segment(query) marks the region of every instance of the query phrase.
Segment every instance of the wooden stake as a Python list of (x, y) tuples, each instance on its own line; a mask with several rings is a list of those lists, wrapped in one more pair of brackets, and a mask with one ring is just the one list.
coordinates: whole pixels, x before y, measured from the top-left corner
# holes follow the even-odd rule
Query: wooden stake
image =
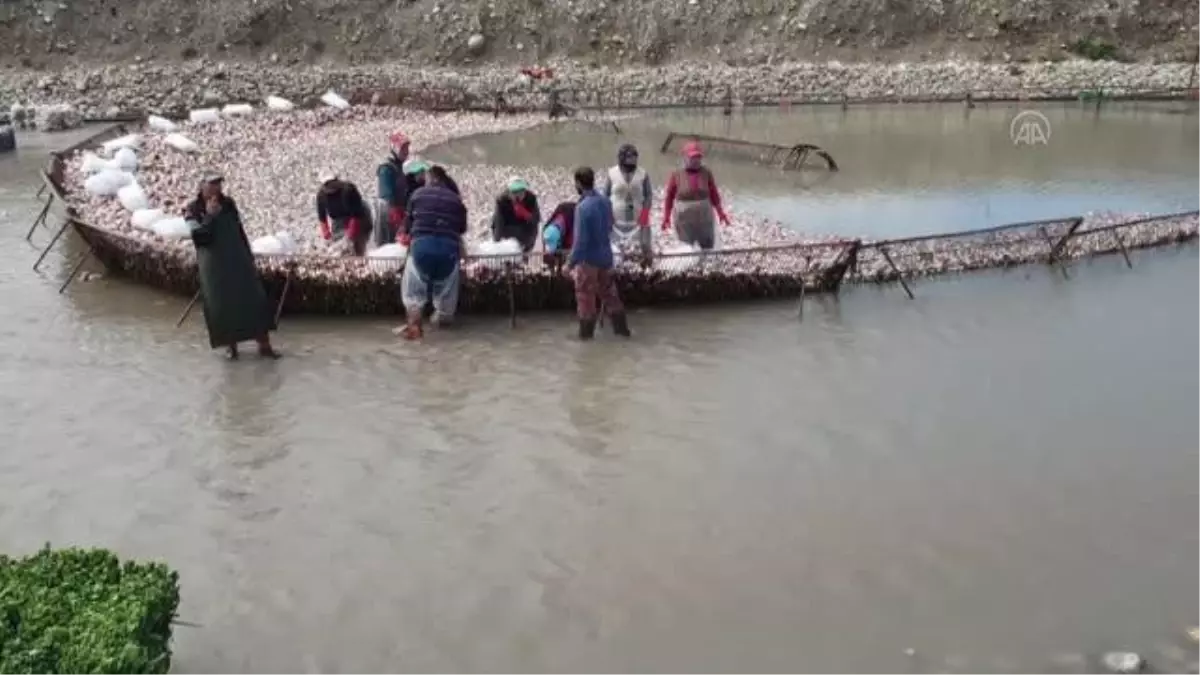
[(50, 195), (45, 202), (40, 212), (33, 222), (25, 238), (27, 242), (31, 240), (32, 235), (38, 226), (45, 223), (48, 213), (54, 199), (53, 195)]
[(40, 265), (53, 247), (69, 226), (71, 222), (69, 219), (64, 221), (62, 225), (52, 238), (33, 266), (33, 271), (37, 271)]
[(1128, 268), (1132, 269), (1132, 263), (1126, 247), (1124, 244), (1123, 239), (1117, 231), (1113, 229), (1113, 235), (1117, 242), (1126, 264)]
[(292, 274), (291, 270), (289, 269), (285, 277), (285, 282), (274, 315), (274, 323), (277, 328), (279, 323), (279, 322), (288, 290), (289, 291)]

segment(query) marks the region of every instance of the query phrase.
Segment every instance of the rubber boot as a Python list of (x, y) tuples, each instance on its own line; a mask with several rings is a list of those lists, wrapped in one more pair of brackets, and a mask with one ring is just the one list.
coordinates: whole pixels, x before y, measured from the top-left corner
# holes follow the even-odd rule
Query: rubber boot
[(579, 319), (579, 340), (591, 340), (594, 336), (596, 325), (596, 319)]
[(614, 335), (627, 338), (631, 337), (631, 332), (628, 326), (627, 315), (623, 312), (611, 314), (610, 318)]
[(230, 345), (227, 349), (227, 358), (230, 360), (239, 360), (239, 353), (237, 343)]

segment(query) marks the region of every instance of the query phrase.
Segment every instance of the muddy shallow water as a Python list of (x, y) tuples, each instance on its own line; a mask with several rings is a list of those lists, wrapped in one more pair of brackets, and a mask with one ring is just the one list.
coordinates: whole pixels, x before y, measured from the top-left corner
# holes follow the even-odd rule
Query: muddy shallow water
[[(1062, 103), (1028, 106), (992, 102), (967, 111), (961, 104), (852, 107), (844, 112), (839, 106), (738, 110), (726, 118), (718, 111), (664, 111), (619, 123), (620, 134), (584, 126), (540, 128), (526, 132), (462, 140), (433, 150), (432, 156), (444, 161), (493, 163), (534, 166), (612, 165), (619, 142), (635, 142), (654, 181), (660, 185), (677, 160), (678, 143), (665, 155), (658, 151), (670, 130), (788, 145), (806, 141), (828, 150), (841, 167), (840, 173), (771, 171), (712, 152), (709, 161), (735, 205), (776, 218), (804, 232), (880, 238), (960, 230), (1011, 222), (1075, 215), (1098, 210), (1173, 212), (1198, 208), (1196, 147), (1199, 140), (1195, 103), (1106, 103), (1098, 112), (1093, 105)], [(1049, 125), (1045, 144), (1015, 144), (1010, 136), (1014, 117), (1025, 111), (1040, 113)]]
[(37, 251), (24, 243), (41, 149), (27, 136), (22, 157), (0, 159), (0, 300), (8, 313), (0, 331), (0, 419), (7, 434), (0, 460), (0, 550), (28, 552), (44, 543), (104, 545), (128, 555), (164, 558), (182, 572), (184, 627), (178, 628), (175, 671), (570, 670), (1043, 671), (1107, 649), (1137, 648), (1162, 670), (1195, 669), (1195, 649), (1180, 634), (1196, 622), (1198, 341), (1197, 248), (1137, 252), (1132, 271), (1117, 256), (1074, 264), (1070, 281), (1038, 267), (915, 283), (912, 302), (897, 287), (850, 287), (840, 299), (810, 298), (800, 321), (793, 302), (636, 313), (634, 342), (572, 343), (567, 315), (523, 316), (515, 332), (504, 321), (473, 320), (418, 347), (397, 344), (386, 321), (285, 319), (277, 340), (287, 359), (228, 364), (209, 351), (198, 316), (175, 330), (185, 300), (105, 279), (55, 292), (78, 241), (51, 255), (41, 276), (29, 270)]

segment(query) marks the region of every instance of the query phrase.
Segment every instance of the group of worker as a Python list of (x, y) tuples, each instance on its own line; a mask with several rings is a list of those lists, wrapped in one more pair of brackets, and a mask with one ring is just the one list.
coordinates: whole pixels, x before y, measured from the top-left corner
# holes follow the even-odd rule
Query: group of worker
[[(410, 141), (402, 132), (389, 137), (390, 155), (377, 169), (379, 198), (374, 219), (357, 186), (329, 171), (322, 173), (316, 203), (321, 237), (363, 256), (372, 237), (377, 247), (397, 242), (407, 246), (408, 256), (401, 279), (401, 296), (407, 317), (400, 334), (411, 340), (422, 338), (426, 308), (431, 305), (434, 325), (453, 321), (458, 298), (460, 264), (465, 254), (464, 238), (468, 229), (467, 210), (458, 187), (443, 167), (409, 157)], [(650, 221), (653, 193), (648, 173), (638, 163), (638, 149), (628, 144), (619, 147), (616, 164), (606, 171), (599, 186), (593, 169), (581, 166), (572, 174), (577, 200), (558, 203), (543, 225), (538, 199), (524, 179), (512, 178), (494, 204), (490, 231), (495, 242), (513, 238), (528, 255), (541, 237), (548, 264), (568, 270), (575, 286), (579, 339), (592, 339), (601, 310), (608, 315), (615, 335), (630, 337), (627, 317), (613, 277), (614, 249), (637, 255), (649, 266), (652, 256)], [(237, 343), (255, 339), (263, 357), (278, 358), (268, 338), (275, 325), (235, 203), (223, 193), (223, 177), (212, 173), (204, 178), (199, 196), (185, 210), (196, 246), (204, 313), (212, 348), (227, 347), (230, 358), (238, 358)], [(667, 178), (662, 231), (669, 231), (673, 220), (678, 240), (705, 250), (715, 247), (716, 221), (729, 225), (713, 175), (704, 165), (700, 144), (691, 142), (683, 148), (684, 164)]]

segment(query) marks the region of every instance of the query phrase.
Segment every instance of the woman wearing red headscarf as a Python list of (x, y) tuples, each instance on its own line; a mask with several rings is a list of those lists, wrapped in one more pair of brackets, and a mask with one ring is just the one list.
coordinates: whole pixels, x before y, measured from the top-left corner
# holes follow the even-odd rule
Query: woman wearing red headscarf
[(686, 144), (683, 149), (684, 162), (682, 167), (670, 175), (666, 183), (665, 207), (662, 228), (665, 233), (670, 227), (673, 211), (676, 234), (680, 241), (708, 250), (715, 246), (715, 215), (725, 227), (729, 225), (729, 219), (724, 211), (715, 179), (711, 171), (703, 165), (703, 151), (697, 142), (693, 141)]
[(378, 199), (374, 231), (374, 240), (377, 247), (395, 242), (397, 234), (402, 228), (408, 201), (409, 186), (404, 174), (403, 166), (409, 155), (410, 140), (403, 132), (398, 131), (389, 136), (390, 157), (377, 168)]

